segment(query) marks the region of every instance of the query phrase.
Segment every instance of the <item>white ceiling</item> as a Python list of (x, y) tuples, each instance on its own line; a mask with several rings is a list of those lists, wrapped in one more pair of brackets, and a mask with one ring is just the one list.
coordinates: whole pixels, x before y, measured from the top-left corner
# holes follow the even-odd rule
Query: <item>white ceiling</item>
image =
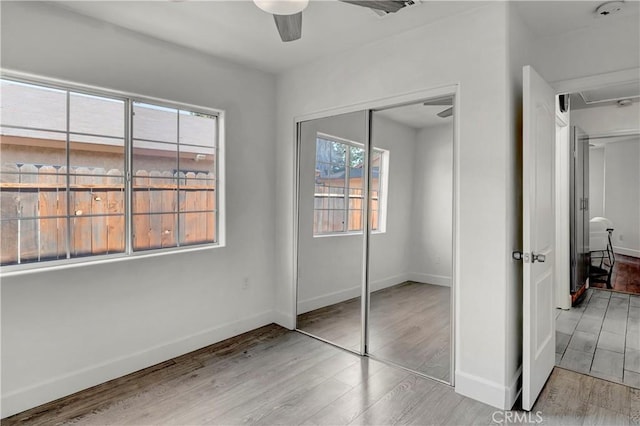
[(303, 13), (302, 39), (287, 43), (281, 42), (272, 15), (258, 9), (251, 0), (210, 1), (61, 1), (56, 3), (66, 9), (154, 37), (269, 71), (275, 72), (331, 54), (384, 38), (462, 11), (483, 6), (480, 2), (429, 2), (380, 18), (369, 9), (340, 2), (336, 0), (323, 1), (313, 0)]
[(637, 15), (640, 9), (640, 2), (633, 0), (625, 1), (625, 8), (618, 14), (603, 18), (595, 14), (596, 9), (602, 4), (612, 0), (582, 1), (569, 0), (561, 1), (514, 1), (518, 12), (532, 32), (538, 37), (553, 36), (594, 26), (615, 25), (616, 20), (633, 15)]
[[(203, 1), (194, 0), (180, 1), (115, 1), (89, 0), (85, 1), (60, 1), (55, 3), (69, 10), (154, 37), (268, 71), (276, 72), (338, 52), (369, 43), (472, 9), (486, 6), (486, 1), (438, 1), (426, 0), (421, 4), (381, 18), (367, 8), (347, 4), (334, 0), (312, 0), (303, 14), (302, 40), (286, 43), (280, 41), (272, 16), (256, 7), (251, 0)], [(593, 12), (601, 1), (517, 1), (517, 9), (526, 23), (537, 36), (554, 35), (594, 25), (611, 25), (617, 17), (595, 19)], [(638, 1), (627, 1), (628, 8), (620, 17), (638, 13)]]

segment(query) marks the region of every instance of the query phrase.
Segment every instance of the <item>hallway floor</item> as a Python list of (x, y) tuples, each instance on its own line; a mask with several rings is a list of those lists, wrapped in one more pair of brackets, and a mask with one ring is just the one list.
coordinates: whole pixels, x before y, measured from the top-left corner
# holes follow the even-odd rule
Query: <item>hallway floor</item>
[(575, 371), (635, 387), (640, 389), (640, 296), (590, 288), (582, 302), (569, 310), (558, 310), (556, 315), (556, 365)]

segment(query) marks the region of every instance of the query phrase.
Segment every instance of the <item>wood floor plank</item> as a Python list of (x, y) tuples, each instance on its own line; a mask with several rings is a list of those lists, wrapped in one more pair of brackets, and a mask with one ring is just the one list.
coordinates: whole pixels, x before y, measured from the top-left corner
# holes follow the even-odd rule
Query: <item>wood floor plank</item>
[[(459, 395), (450, 387), (367, 358), (362, 358), (301, 334), (273, 325), (225, 341), (2, 420), (2, 425), (55, 425), (60, 424), (97, 425), (300, 424), (312, 425), (375, 424), (490, 424), (495, 409)], [(640, 391), (566, 370), (555, 368), (533, 411), (542, 411), (545, 424), (640, 424)]]
[(350, 423), (350, 425), (392, 425), (396, 424), (408, 413), (414, 409), (416, 405), (420, 404), (426, 395), (438, 385), (434, 382), (413, 375), (406, 378), (374, 404)]
[(604, 425), (615, 426), (626, 426), (630, 424), (629, 416), (594, 405), (589, 404), (584, 418), (583, 425), (588, 426), (600, 426)]
[(582, 424), (594, 383), (599, 380), (586, 375), (580, 374), (567, 370), (555, 368), (551, 376), (542, 391), (532, 411), (540, 411), (544, 413), (546, 424)]
[(403, 380), (407, 378), (409, 373), (399, 369), (391, 367), (385, 367), (370, 375), (364, 372), (366, 376), (356, 386), (336, 400), (308, 418), (302, 423), (305, 425), (345, 425), (350, 423), (382, 397), (388, 393)]

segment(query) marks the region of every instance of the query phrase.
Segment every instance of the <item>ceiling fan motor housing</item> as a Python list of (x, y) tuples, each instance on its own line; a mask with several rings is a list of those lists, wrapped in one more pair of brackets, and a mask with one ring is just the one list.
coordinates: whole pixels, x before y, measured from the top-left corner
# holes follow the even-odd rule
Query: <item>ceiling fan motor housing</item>
[(600, 17), (605, 17), (616, 14), (622, 11), (624, 7), (624, 1), (612, 1), (605, 3), (601, 4), (596, 10), (596, 15)]

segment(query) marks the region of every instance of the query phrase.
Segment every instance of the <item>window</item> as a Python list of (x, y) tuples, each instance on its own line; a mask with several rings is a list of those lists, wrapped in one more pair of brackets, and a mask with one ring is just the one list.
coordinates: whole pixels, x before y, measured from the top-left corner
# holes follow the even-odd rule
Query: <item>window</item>
[[(319, 134), (316, 141), (315, 191), (314, 196), (314, 235), (322, 235), (355, 232), (361, 232), (363, 228), (364, 170), (364, 149), (362, 144), (330, 136)], [(371, 230), (380, 232), (384, 231), (383, 214), (385, 208), (383, 188), (386, 183), (384, 169), (388, 161), (388, 152), (374, 147), (371, 160), (371, 177), (370, 188), (371, 202), (370, 206), (371, 214)]]
[(143, 250), (215, 242), (216, 212), (215, 180), (217, 116), (209, 115), (149, 104), (134, 102), (132, 123), (133, 135), (133, 200), (132, 204), (133, 226), (133, 250)]
[(140, 102), (125, 96), (85, 91), (1, 79), (2, 108), (0, 134), (0, 230), (2, 234), (0, 262), (3, 266), (115, 254), (124, 255), (140, 251), (218, 242), (216, 228), (218, 219), (216, 178), (218, 123), (218, 114)]

